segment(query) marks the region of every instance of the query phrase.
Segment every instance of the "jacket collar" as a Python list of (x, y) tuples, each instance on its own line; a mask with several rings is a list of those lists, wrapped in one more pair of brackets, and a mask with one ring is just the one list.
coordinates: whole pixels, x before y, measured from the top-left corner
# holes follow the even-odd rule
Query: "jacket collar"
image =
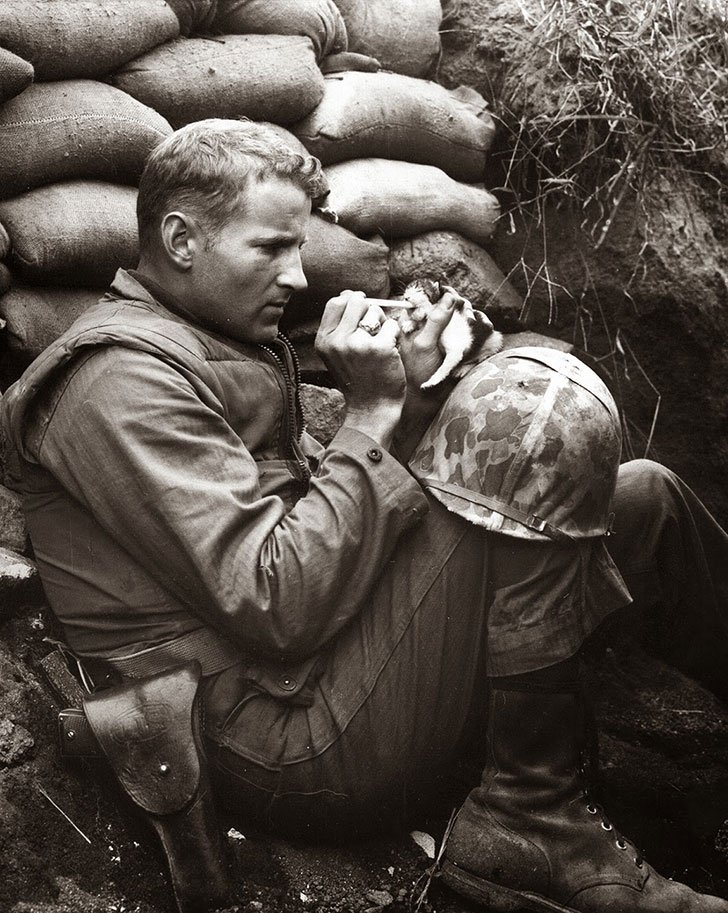
[[(141, 302), (161, 317), (189, 327), (242, 354), (257, 361), (264, 360), (260, 346), (254, 343), (241, 342), (230, 338), (198, 322), (181, 303), (154, 280), (135, 270), (118, 269), (109, 291), (101, 301), (120, 300), (130, 303)], [(287, 360), (287, 346), (280, 342), (284, 356)]]

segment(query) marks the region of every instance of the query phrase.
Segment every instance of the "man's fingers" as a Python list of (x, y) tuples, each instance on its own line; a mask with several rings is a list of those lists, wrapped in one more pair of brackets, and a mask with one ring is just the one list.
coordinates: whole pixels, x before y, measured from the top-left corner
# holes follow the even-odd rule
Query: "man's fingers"
[[(319, 326), (318, 335), (323, 336), (336, 330), (341, 326), (348, 307), (351, 301), (363, 301), (364, 293), (346, 289), (342, 291), (339, 295), (329, 300), (326, 305)], [(352, 332), (365, 309), (360, 306), (358, 311), (360, 315), (355, 321), (352, 317), (348, 318), (342, 329), (348, 329)]]
[(386, 318), (383, 323), (376, 337), (377, 342), (381, 344), (383, 348), (395, 348), (400, 334), (400, 327), (396, 320), (392, 318)]
[(379, 331), (385, 317), (383, 310), (380, 306), (370, 304), (358, 323), (358, 327), (371, 335), (376, 335)]
[(321, 336), (331, 332), (338, 326), (345, 307), (345, 302), (340, 298), (333, 298), (328, 301), (325, 307), (319, 324), (318, 335)]
[(364, 292), (352, 292), (348, 298), (346, 305), (342, 314), (338, 329), (341, 333), (353, 333), (356, 329), (358, 324), (367, 311), (368, 307), (365, 301), (365, 297)]
[(436, 347), (443, 331), (452, 318), (458, 297), (447, 291), (429, 313), (422, 329), (417, 336), (417, 348), (427, 349)]

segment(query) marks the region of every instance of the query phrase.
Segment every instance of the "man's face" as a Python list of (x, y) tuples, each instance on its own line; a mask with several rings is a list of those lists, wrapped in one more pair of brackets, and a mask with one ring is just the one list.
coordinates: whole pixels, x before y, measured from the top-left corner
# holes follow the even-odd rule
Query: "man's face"
[(266, 343), (275, 339), (284, 308), (293, 292), (305, 289), (307, 284), (301, 265), (300, 250), (305, 240), (311, 211), (311, 201), (302, 189), (288, 179), (271, 178), (251, 184), (245, 195), (241, 215), (234, 218), (205, 246), (204, 237), (196, 250), (190, 278), (194, 286), (194, 309), (200, 320), (225, 335), (240, 341)]

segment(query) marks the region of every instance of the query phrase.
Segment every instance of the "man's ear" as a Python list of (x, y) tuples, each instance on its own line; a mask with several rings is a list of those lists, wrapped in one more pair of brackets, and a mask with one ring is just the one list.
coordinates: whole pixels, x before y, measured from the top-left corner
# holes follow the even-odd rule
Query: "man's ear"
[(161, 237), (164, 250), (167, 256), (178, 269), (185, 271), (189, 270), (193, 263), (195, 253), (202, 241), (199, 225), (191, 217), (180, 211), (173, 211), (164, 216), (161, 223)]

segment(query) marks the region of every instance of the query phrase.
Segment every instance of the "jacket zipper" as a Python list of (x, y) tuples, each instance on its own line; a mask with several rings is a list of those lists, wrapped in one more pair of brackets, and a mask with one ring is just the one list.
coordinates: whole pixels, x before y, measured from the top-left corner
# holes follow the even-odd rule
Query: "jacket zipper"
[(299, 471), (301, 481), (307, 485), (311, 477), (311, 470), (300, 449), (299, 445), (304, 428), (303, 415), (300, 399), (300, 363), (296, 352), (289, 340), (283, 334), (279, 334), (276, 341), (286, 350), (293, 368), (293, 378), (285, 358), (281, 357), (273, 348), (263, 344), (259, 344), (261, 349), (268, 354), (281, 371), (286, 387), (287, 434), (286, 439), (292, 459)]

